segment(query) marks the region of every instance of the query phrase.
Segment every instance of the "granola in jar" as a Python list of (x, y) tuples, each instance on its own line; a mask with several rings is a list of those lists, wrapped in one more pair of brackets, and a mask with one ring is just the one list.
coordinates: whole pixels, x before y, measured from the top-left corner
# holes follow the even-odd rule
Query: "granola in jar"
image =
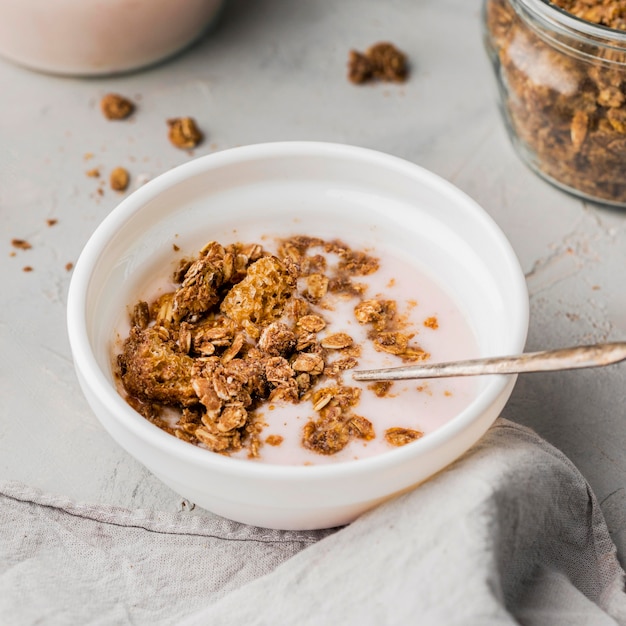
[(585, 199), (618, 206), (626, 206), (626, 36), (622, 3), (611, 0), (484, 0), (484, 39), (495, 70), (501, 98), (501, 110), (512, 142), (525, 162), (550, 182)]

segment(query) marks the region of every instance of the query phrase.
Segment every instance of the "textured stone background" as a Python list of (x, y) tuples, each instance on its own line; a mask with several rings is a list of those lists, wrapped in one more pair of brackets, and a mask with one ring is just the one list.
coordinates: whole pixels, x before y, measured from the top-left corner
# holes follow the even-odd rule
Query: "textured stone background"
[[(443, 0), (421, 2), (360, 0), (294, 2), (287, 0), (230, 1), (217, 27), (191, 49), (162, 65), (126, 76), (94, 79), (61, 78), (34, 73), (0, 60), (0, 299), (0, 475), (81, 500), (166, 510), (191, 508), (135, 462), (109, 438), (84, 401), (75, 379), (65, 328), (65, 303), (70, 276), (64, 265), (75, 261), (88, 237), (122, 197), (103, 184), (112, 168), (121, 164), (132, 173), (131, 189), (191, 157), (167, 142), (166, 118), (193, 115), (208, 137), (195, 156), (243, 144), (275, 140), (308, 139), (351, 143), (386, 151), (424, 166), (459, 186), (486, 209), (509, 237), (527, 277), (531, 306), (528, 350), (626, 338), (626, 213), (592, 206), (553, 188), (527, 169), (514, 154), (498, 115), (495, 86), (482, 41), (479, 1)], [(601, 504), (624, 564), (626, 550), (626, 365), (597, 370), (527, 375), (520, 378), (503, 416), (527, 425), (565, 452), (589, 480)], [(348, 49), (362, 49), (379, 40), (392, 40), (409, 55), (413, 66), (411, 80), (404, 85), (354, 87), (344, 78)], [(107, 123), (98, 110), (99, 97), (113, 90), (137, 99), (141, 109), (129, 123)], [(34, 247), (11, 256), (11, 238), (26, 238)], [(86, 177), (86, 170), (101, 168), (102, 179)], [(46, 219), (59, 220), (50, 228)]]

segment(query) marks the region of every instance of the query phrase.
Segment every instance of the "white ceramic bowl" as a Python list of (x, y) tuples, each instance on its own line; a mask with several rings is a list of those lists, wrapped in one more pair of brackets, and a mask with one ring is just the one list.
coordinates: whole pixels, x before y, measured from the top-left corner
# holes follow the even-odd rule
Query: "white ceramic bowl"
[(0, 54), (10, 60), (36, 70), (58, 74), (87, 76), (118, 73), (137, 69), (169, 57), (196, 40), (214, 20), (224, 0), (84, 0), (0, 0)]
[(246, 224), (265, 232), (304, 233), (325, 237), (349, 234), (375, 245), (393, 245), (435, 271), (468, 318), (483, 356), (513, 354), (524, 350), (528, 320), (528, 301), (524, 277), (509, 243), (489, 216), (475, 203), (449, 183), (409, 162), (370, 150), (342, 145), (308, 142), (287, 142), (235, 148), (193, 160), (156, 178), (126, 198), (101, 224), (85, 247), (75, 267), (68, 298), (68, 329), (77, 375), (91, 408), (114, 439), (173, 490), (208, 510), (240, 522), (280, 529), (311, 529), (342, 525), (389, 497), (412, 488), (452, 462), (476, 442), (496, 418), (512, 391), (515, 377), (495, 376), (481, 378), (477, 398), (450, 422), (412, 444), (370, 458), (321, 466), (278, 466), (225, 457), (185, 443), (157, 428), (131, 409), (116, 390), (111, 361), (111, 344), (120, 313), (136, 300), (143, 284), (171, 260), (173, 235), (180, 249), (194, 255), (209, 239), (226, 241), (237, 226), (239, 238), (245, 241)]

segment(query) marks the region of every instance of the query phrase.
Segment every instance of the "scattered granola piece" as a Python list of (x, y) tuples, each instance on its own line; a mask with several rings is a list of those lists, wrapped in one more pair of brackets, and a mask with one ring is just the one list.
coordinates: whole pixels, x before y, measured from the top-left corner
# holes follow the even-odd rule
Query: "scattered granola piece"
[(394, 428), (390, 428), (385, 431), (385, 438), (388, 443), (394, 446), (402, 446), (417, 440), (424, 435), (421, 431), (405, 428), (395, 427)]
[(85, 172), (87, 176), (92, 178), (96, 178), (100, 177), (100, 170), (97, 168), (93, 168)]
[(129, 172), (125, 168), (121, 167), (116, 167), (111, 171), (109, 180), (110, 186), (113, 190), (122, 192), (126, 190), (129, 184), (130, 178)]
[(31, 266), (25, 266), (22, 268), (24, 272), (31, 272), (33, 271), (33, 267)]
[(435, 330), (439, 328), (438, 318), (434, 316), (430, 316), (424, 320), (423, 325), (428, 328)]
[(181, 118), (172, 118), (166, 121), (169, 127), (169, 138), (172, 144), (178, 148), (183, 149), (191, 149), (200, 144), (203, 139), (203, 135), (197, 126), (193, 117), (183, 117)]
[(53, 218), (50, 218), (46, 220), (46, 223), (48, 227), (51, 227), (57, 224), (58, 222), (58, 220)]
[(100, 104), (102, 112), (108, 120), (122, 120), (127, 118), (135, 111), (135, 104), (129, 99), (116, 93), (109, 93), (102, 98)]
[(11, 240), (11, 245), (16, 248), (19, 249), (23, 250), (27, 250), (32, 248), (32, 246), (28, 241), (21, 239), (20, 239), (15, 238)]
[(406, 55), (391, 43), (385, 42), (380, 42), (368, 48), (364, 54), (354, 50), (350, 50), (348, 64), (348, 79), (355, 84), (362, 84), (374, 80), (390, 82), (405, 82), (408, 76), (408, 65)]
[(276, 447), (281, 445), (284, 439), (281, 435), (268, 435), (270, 436), (266, 437), (265, 442), (269, 445)]

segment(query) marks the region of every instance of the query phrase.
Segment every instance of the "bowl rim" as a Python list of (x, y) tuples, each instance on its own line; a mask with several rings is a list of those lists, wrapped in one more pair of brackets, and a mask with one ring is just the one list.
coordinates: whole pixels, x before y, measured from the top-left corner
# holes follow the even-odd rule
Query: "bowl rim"
[[(150, 446), (179, 460), (239, 478), (262, 477), (278, 481), (297, 479), (303, 481), (317, 480), (329, 476), (352, 476), (402, 465), (412, 458), (421, 456), (442, 445), (470, 426), (503, 393), (510, 378), (505, 375), (491, 375), (483, 390), (460, 414), (428, 435), (408, 445), (366, 458), (327, 464), (306, 466), (273, 464), (223, 456), (189, 444), (167, 433), (141, 416), (128, 405), (99, 367), (89, 339), (85, 309), (91, 275), (107, 245), (124, 225), (150, 201), (174, 184), (180, 183), (205, 171), (240, 162), (277, 157), (340, 157), (381, 166), (437, 187), (438, 191), (455, 198), (465, 207), (498, 244), (513, 280), (511, 287), (517, 300), (518, 324), (510, 333), (511, 350), (521, 351), (526, 341), (529, 317), (529, 302), (525, 278), (516, 255), (509, 241), (491, 216), (470, 197), (444, 178), (410, 161), (373, 149), (339, 143), (316, 141), (280, 141), (239, 146), (199, 157), (168, 170), (149, 181), (122, 200), (99, 224), (88, 239), (75, 265), (68, 292), (67, 307), (67, 330), (74, 364), (81, 386), (88, 385), (92, 394), (104, 404), (115, 421)], [(102, 423), (102, 418), (93, 411), (97, 419)]]

